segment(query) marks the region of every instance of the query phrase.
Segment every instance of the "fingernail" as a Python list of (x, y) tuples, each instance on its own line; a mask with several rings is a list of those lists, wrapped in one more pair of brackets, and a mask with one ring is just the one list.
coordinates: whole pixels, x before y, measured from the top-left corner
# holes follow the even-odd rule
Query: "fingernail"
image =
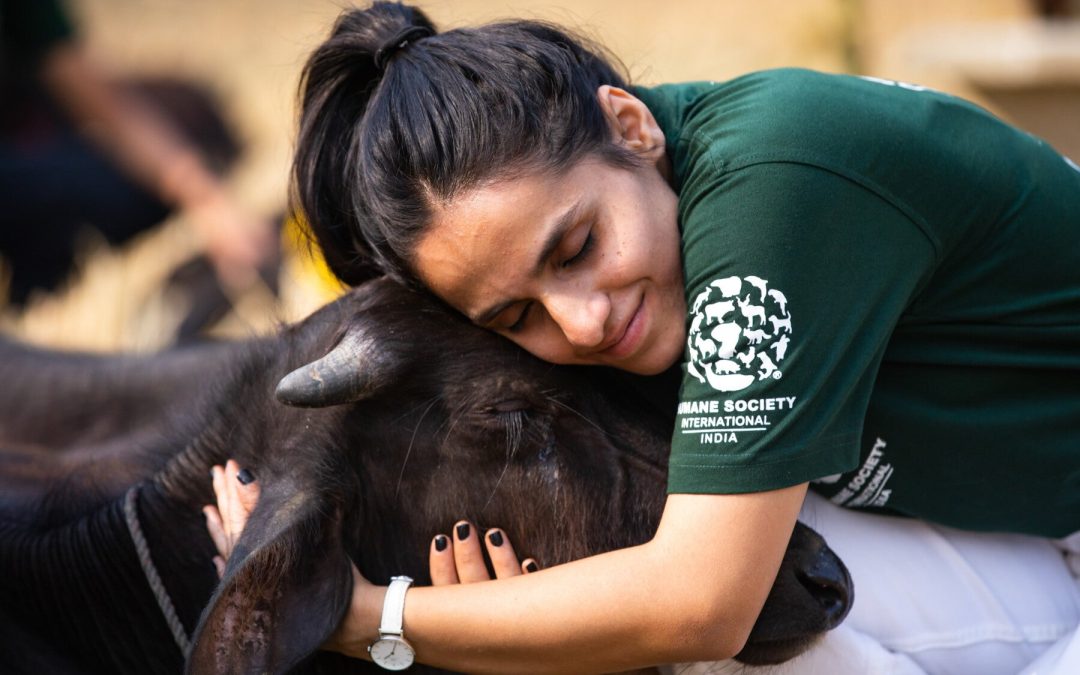
[(448, 543), (448, 538), (443, 535), (438, 535), (435, 539), (435, 546), (436, 550), (440, 552), (444, 551), (447, 547)]
[(243, 485), (247, 485), (255, 481), (255, 477), (253, 473), (245, 468), (239, 471), (237, 475), (237, 480)]
[(456, 531), (457, 537), (459, 541), (463, 541), (469, 537), (470, 531), (470, 525), (467, 523), (461, 523), (456, 527)]
[(499, 547), (503, 544), (503, 537), (501, 532), (496, 530), (489, 533), (488, 538), (492, 545)]
[(536, 563), (531, 561), (526, 564), (525, 568), (528, 572), (532, 573), (538, 571), (538, 567)]

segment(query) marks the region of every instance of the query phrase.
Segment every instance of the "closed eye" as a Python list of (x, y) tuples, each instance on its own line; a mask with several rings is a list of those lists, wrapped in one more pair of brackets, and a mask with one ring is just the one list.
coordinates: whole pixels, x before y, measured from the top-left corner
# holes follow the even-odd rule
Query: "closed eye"
[(592, 230), (590, 230), (584, 241), (579, 249), (574, 255), (560, 263), (560, 267), (565, 268), (569, 267), (584, 260), (588, 255), (592, 248), (594, 240)]
[(511, 333), (518, 333), (523, 329), (532, 305), (531, 301), (525, 305), (525, 306), (516, 321), (512, 325), (508, 326), (505, 330)]

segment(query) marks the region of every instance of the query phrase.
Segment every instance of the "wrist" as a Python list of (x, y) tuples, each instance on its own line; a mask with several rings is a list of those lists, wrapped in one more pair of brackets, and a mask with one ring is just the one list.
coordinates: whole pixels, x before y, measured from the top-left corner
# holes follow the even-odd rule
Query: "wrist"
[(350, 605), (339, 627), (323, 647), (355, 658), (370, 660), (367, 647), (380, 637), (378, 629), (387, 587), (371, 584), (356, 572), (354, 567), (354, 584)]
[(369, 645), (368, 651), (373, 661), (382, 668), (392, 671), (399, 671), (409, 668), (415, 662), (415, 650), (404, 636), (404, 608), (407, 591), (413, 582), (412, 578), (404, 575), (400, 575), (392, 578), (385, 595), (378, 632), (380, 637)]

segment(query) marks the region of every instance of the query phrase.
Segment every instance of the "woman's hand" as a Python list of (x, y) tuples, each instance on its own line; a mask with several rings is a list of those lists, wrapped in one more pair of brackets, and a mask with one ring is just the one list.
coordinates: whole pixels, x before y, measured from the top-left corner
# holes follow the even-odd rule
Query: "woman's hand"
[[(208, 531), (219, 553), (213, 560), (220, 579), (223, 575), (227, 562), (259, 498), (260, 490), (252, 471), (240, 468), (236, 461), (229, 459), (224, 466), (214, 465), (211, 471), (216, 504), (203, 507)], [(385, 588), (371, 584), (350, 561), (353, 580), (353, 593), (349, 611), (341, 624), (323, 647), (359, 658), (370, 659), (365, 648), (376, 638)]]
[(240, 468), (236, 461), (229, 459), (224, 466), (214, 465), (211, 470), (213, 487), (217, 504), (204, 506), (203, 511), (206, 518), (207, 529), (220, 555), (214, 557), (214, 562), (219, 578), (223, 576), (226, 563), (241, 534), (250, 514), (254, 509), (259, 498), (260, 488), (253, 475), (249, 470)]
[[(229, 459), (224, 466), (214, 465), (211, 471), (216, 504), (203, 507), (208, 531), (219, 553), (213, 560), (220, 579), (223, 575), (227, 562), (259, 498), (260, 490), (252, 471), (240, 468), (236, 461)], [(361, 658), (370, 659), (365, 648), (377, 637), (378, 616), (373, 613), (381, 609), (385, 588), (373, 585), (361, 575), (355, 565), (350, 562), (353, 579), (353, 593), (350, 609), (342, 623), (323, 647)]]
[[(485, 564), (480, 542), (481, 536), (476, 527), (468, 521), (460, 521), (455, 525), (452, 535), (438, 534), (432, 541), (429, 554), (430, 575), (434, 586), (490, 580), (490, 575)], [(499, 528), (490, 528), (483, 535), (483, 545), (491, 562), (496, 578), (500, 579), (538, 571), (537, 563), (531, 558), (519, 561), (506, 533)]]
[[(453, 536), (438, 534), (431, 542), (429, 556), (431, 578), (435, 586), (471, 583), (490, 579), (475, 526), (467, 521), (461, 521), (455, 526)], [(354, 587), (351, 605), (341, 624), (322, 648), (357, 658), (371, 660), (366, 648), (379, 637), (377, 629), (381, 621), (381, 613), (386, 587), (373, 585), (363, 577), (353, 564), (352, 568)], [(502, 530), (490, 528), (483, 537), (497, 579), (538, 571), (538, 565), (530, 558), (519, 563), (510, 542)]]

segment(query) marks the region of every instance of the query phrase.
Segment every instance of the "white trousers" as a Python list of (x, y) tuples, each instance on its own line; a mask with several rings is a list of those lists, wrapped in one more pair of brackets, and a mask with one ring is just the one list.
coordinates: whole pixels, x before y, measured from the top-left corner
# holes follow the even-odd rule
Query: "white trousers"
[(777, 667), (754, 669), (730, 662), (668, 666), (667, 674), (740, 673), (768, 675), (970, 675), (1080, 675), (1080, 533), (1060, 541), (1022, 535), (970, 533), (914, 520), (871, 515), (840, 508), (811, 492), (799, 518), (822, 534), (847, 566), (855, 584), (855, 602), (847, 619), (804, 655)]

